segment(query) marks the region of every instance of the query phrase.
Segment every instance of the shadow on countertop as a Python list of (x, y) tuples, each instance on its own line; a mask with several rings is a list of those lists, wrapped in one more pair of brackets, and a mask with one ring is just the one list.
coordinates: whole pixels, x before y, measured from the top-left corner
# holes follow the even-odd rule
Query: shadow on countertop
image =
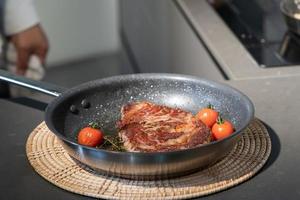
[(261, 121), (263, 123), (267, 130), (269, 134), (271, 141), (272, 147), (270, 155), (266, 163), (262, 169), (261, 171), (264, 171), (268, 169), (277, 159), (280, 153), (281, 149), (281, 145), (280, 140), (278, 136), (274, 130), (267, 124), (265, 122)]

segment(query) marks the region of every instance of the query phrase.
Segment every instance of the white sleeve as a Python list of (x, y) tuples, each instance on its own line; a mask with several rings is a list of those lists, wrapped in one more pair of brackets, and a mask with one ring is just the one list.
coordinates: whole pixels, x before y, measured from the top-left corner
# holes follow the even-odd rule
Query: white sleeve
[(39, 19), (36, 12), (33, 1), (31, 0), (6, 0), (4, 11), (4, 31), (6, 35), (11, 35), (25, 30), (39, 23)]

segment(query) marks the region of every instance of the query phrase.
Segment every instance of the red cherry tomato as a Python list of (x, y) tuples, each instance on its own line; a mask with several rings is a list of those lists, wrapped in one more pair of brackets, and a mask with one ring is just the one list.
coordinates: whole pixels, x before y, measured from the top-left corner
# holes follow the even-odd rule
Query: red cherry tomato
[(234, 132), (234, 128), (231, 122), (224, 120), (220, 117), (218, 117), (217, 122), (213, 125), (212, 130), (212, 134), (214, 139), (216, 140), (220, 140), (225, 138), (232, 134)]
[(82, 129), (81, 129), (78, 135), (78, 143), (82, 145), (85, 145), (91, 147), (95, 147), (101, 144), (103, 141), (104, 136), (101, 130), (97, 128), (91, 127), (86, 127)]
[(218, 112), (215, 110), (213, 108), (210, 104), (208, 107), (209, 108), (204, 108), (199, 111), (196, 116), (196, 117), (209, 127), (211, 128), (214, 124), (216, 121), (218, 117)]

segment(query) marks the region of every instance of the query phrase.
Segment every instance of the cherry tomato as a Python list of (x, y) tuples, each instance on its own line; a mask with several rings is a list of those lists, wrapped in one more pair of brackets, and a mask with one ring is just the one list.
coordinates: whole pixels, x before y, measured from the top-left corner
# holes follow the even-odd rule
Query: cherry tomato
[(225, 138), (232, 134), (234, 132), (234, 128), (231, 122), (224, 120), (220, 117), (218, 117), (217, 122), (213, 125), (212, 130), (212, 134), (215, 140), (220, 140)]
[(218, 112), (215, 110), (213, 108), (210, 104), (207, 108), (204, 108), (199, 111), (196, 116), (199, 119), (205, 124), (209, 127), (211, 128), (214, 124), (216, 121), (218, 117)]
[(81, 129), (78, 135), (78, 143), (82, 145), (90, 146), (91, 147), (95, 147), (99, 145), (103, 142), (104, 135), (102, 131), (100, 129), (93, 126), (89, 126), (82, 129)]

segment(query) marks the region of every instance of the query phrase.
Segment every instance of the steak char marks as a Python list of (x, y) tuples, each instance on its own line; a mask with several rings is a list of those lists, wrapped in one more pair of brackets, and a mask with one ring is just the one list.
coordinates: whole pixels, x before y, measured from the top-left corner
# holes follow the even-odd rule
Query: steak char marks
[(119, 135), (124, 143), (124, 146), (127, 151), (136, 152), (163, 152), (191, 148), (207, 143), (211, 141), (211, 133), (209, 128), (199, 120), (198, 120), (190, 113), (177, 108), (172, 108), (165, 106), (158, 105), (148, 102), (135, 102), (122, 107), (121, 114), (121, 119), (117, 124), (119, 131)]

